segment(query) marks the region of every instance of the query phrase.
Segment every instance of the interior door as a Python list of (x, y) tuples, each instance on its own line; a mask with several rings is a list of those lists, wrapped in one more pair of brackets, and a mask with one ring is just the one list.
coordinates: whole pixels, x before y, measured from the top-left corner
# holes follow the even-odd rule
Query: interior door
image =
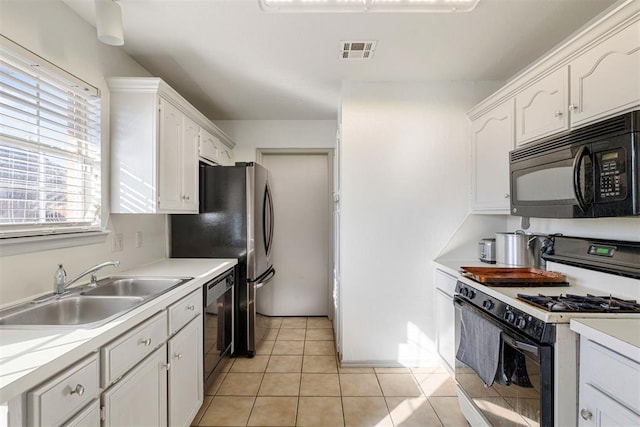
[[(271, 233), (270, 246), (270, 256), (278, 273), (269, 284), (260, 289), (256, 304), (258, 313), (275, 316), (326, 316), (329, 311), (331, 272), (331, 234), (332, 212), (329, 155), (325, 152), (312, 154), (296, 153), (263, 153), (261, 161), (270, 173), (269, 192), (272, 196), (277, 215), (269, 220), (272, 231), (266, 231), (267, 237)], [(270, 210), (264, 207), (266, 213)]]

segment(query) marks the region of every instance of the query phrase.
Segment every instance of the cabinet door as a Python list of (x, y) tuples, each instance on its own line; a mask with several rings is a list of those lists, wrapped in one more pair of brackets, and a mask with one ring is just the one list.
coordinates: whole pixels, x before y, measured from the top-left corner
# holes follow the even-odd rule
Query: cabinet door
[(568, 129), (569, 121), (566, 113), (568, 102), (568, 67), (563, 67), (540, 80), (515, 96), (516, 124), (516, 145), (521, 145), (551, 134)]
[(510, 207), (509, 182), (509, 151), (514, 148), (514, 105), (512, 99), (475, 120), (472, 124), (472, 208), (474, 212), (497, 213), (508, 213)]
[(455, 365), (455, 310), (453, 304), (453, 298), (437, 288), (435, 293), (436, 299), (436, 336), (437, 350), (440, 356), (445, 362), (453, 373)]
[(62, 425), (65, 427), (100, 427), (100, 403), (98, 399), (95, 399), (94, 401), (72, 419)]
[(156, 172), (158, 179), (158, 208), (165, 211), (179, 211), (182, 207), (183, 196), (181, 179), (182, 171), (181, 165), (182, 157), (182, 142), (184, 130), (184, 115), (178, 109), (168, 102), (161, 98), (160, 103), (159, 138), (158, 149), (158, 164)]
[(582, 125), (640, 105), (640, 22), (635, 22), (589, 50), (570, 63), (570, 77), (571, 93), (570, 97), (571, 121), (572, 126)]
[(168, 359), (170, 363), (170, 368), (168, 372), (168, 413), (170, 426), (189, 426), (203, 402), (203, 333), (202, 316), (200, 314), (172, 338), (168, 341)]
[(198, 185), (199, 176), (198, 165), (198, 155), (199, 127), (195, 122), (184, 116), (184, 133), (182, 143), (182, 162), (181, 160), (182, 173), (181, 177), (182, 183), (182, 199), (181, 210), (197, 213), (199, 208), (198, 196), (199, 198)]
[(220, 144), (219, 140), (204, 129), (200, 128), (199, 135), (199, 155), (204, 158), (212, 162), (216, 163), (220, 163)]
[(580, 399), (578, 418), (578, 427), (598, 427), (629, 426), (640, 426), (640, 415), (632, 411), (590, 385), (581, 382), (579, 391), (580, 395)]
[(224, 166), (232, 166), (235, 164), (233, 156), (233, 152), (231, 149), (224, 145), (222, 145), (221, 148), (220, 160), (220, 164)]
[(167, 426), (167, 382), (166, 359), (166, 345), (163, 345), (102, 394), (102, 405), (104, 409), (104, 419), (103, 427), (112, 426)]

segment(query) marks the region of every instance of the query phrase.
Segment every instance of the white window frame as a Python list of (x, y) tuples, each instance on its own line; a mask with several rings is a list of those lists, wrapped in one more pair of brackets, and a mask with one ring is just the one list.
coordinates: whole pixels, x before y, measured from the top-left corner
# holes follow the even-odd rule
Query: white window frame
[[(105, 222), (105, 213), (102, 204), (104, 197), (101, 157), (103, 157), (101, 140), (100, 97), (99, 89), (74, 76), (3, 36), (0, 35), (0, 55), (5, 58), (5, 52), (15, 55), (28, 62), (30, 66), (40, 69), (42, 73), (54, 76), (55, 80), (62, 82), (59, 87), (64, 91), (75, 91), (83, 96), (93, 98), (91, 105), (96, 108), (98, 117), (91, 128), (98, 134), (92, 138), (97, 158), (97, 164), (94, 168), (95, 173), (92, 177), (83, 181), (96, 186), (97, 194), (91, 199), (97, 206), (96, 210), (97, 220), (92, 223), (90, 219), (82, 218), (75, 222), (67, 222), (58, 224), (54, 222), (22, 225), (0, 225), (0, 255), (4, 256), (37, 251), (104, 242), (108, 234), (104, 228)], [(21, 143), (28, 147), (31, 140), (12, 139), (7, 137), (6, 141), (12, 141), (11, 145), (19, 147)], [(80, 196), (83, 204), (88, 200)], [(66, 186), (64, 192), (69, 191)]]

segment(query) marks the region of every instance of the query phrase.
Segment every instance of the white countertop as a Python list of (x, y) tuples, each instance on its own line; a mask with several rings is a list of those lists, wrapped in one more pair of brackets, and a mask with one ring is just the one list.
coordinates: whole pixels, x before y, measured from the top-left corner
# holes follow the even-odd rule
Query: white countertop
[(570, 329), (583, 336), (622, 355), (635, 361), (640, 362), (640, 319), (572, 319), (570, 323)]
[(193, 277), (194, 279), (101, 326), (90, 329), (84, 329), (77, 327), (55, 327), (51, 326), (26, 328), (0, 327), (0, 404), (26, 391), (107, 343), (142, 321), (165, 308), (227, 270), (237, 264), (237, 259), (165, 259), (118, 273), (113, 275)]
[(572, 318), (604, 318), (623, 319), (638, 318), (638, 313), (599, 313), (577, 312), (551, 312), (543, 310), (517, 299), (517, 294), (541, 294), (553, 296), (570, 293), (581, 295), (607, 295), (603, 291), (572, 283), (568, 286), (544, 287), (517, 287), (487, 286), (460, 275), (460, 268), (464, 266), (475, 267), (514, 267), (504, 265), (483, 263), (478, 260), (449, 260), (435, 259), (436, 267), (455, 276), (459, 280), (488, 295), (504, 302), (511, 306), (535, 317), (549, 323), (569, 323)]

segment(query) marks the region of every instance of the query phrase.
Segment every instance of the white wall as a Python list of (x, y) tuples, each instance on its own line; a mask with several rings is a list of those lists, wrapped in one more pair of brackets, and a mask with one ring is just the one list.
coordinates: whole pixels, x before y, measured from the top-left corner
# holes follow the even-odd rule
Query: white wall
[(234, 151), (234, 161), (256, 161), (256, 148), (335, 148), (337, 124), (335, 120), (221, 120), (215, 122), (236, 144)]
[(341, 141), (341, 217), (340, 238), (342, 342), (342, 358), (345, 363), (371, 362), (386, 365), (397, 363), (409, 365), (436, 363), (434, 326), (433, 260), (465, 219), (469, 210), (470, 156), (469, 148), (470, 125), (465, 112), (498, 87), (498, 83), (443, 82), (421, 84), (345, 83), (342, 92)]
[[(561, 233), (567, 236), (573, 236), (623, 240), (640, 241), (640, 217), (625, 217), (623, 218), (574, 219), (553, 219), (531, 218), (529, 231), (549, 234), (552, 233)], [(520, 229), (520, 217), (511, 216), (509, 219), (509, 231)]]
[[(102, 112), (103, 124), (102, 133), (103, 217), (108, 220), (109, 184), (108, 180), (109, 162), (109, 114), (108, 91), (104, 77), (117, 76), (147, 76), (147, 71), (118, 48), (106, 46), (97, 41), (95, 29), (88, 24), (63, 3), (55, 0), (40, 1), (2, 0), (0, 4), (0, 28), (3, 35), (102, 90)], [(106, 260), (121, 260), (121, 270), (165, 256), (166, 239), (165, 226), (165, 217), (161, 215), (112, 215), (106, 226), (111, 230), (124, 233), (124, 252), (111, 253), (111, 235), (105, 243), (57, 250), (50, 250), (26, 254), (0, 257), (0, 305), (53, 290), (53, 276), (57, 263), (63, 263), (69, 275), (73, 276), (90, 266)], [(144, 231), (144, 245), (140, 248), (135, 248), (135, 231)], [(114, 270), (104, 270), (103, 275), (112, 274)]]

